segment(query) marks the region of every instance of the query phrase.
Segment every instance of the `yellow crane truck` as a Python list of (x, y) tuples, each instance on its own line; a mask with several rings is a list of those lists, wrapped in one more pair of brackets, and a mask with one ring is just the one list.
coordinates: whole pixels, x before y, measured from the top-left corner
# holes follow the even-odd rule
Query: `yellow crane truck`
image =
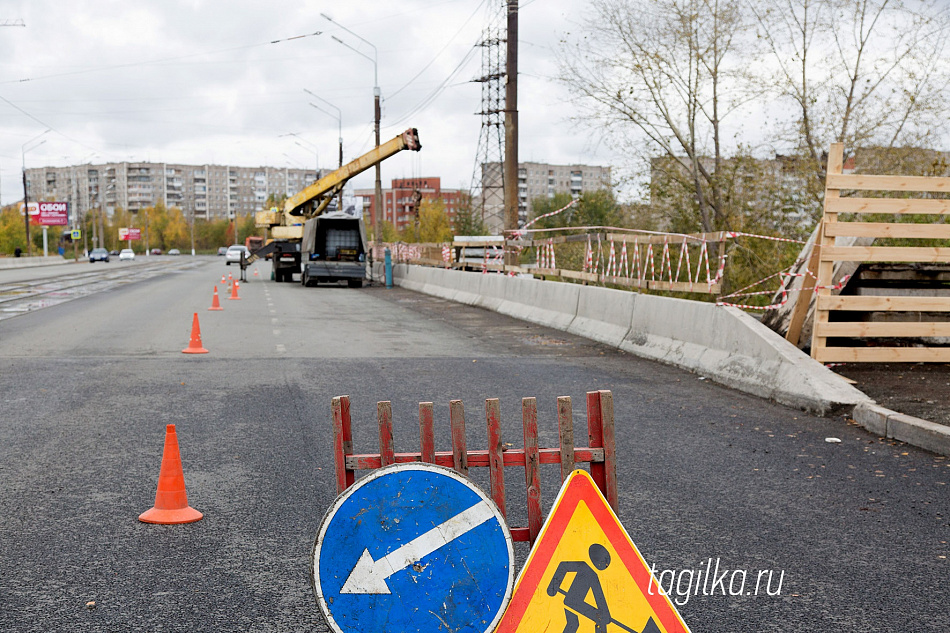
[[(256, 227), (266, 227), (270, 232), (271, 241), (244, 261), (244, 267), (269, 255), (273, 266), (273, 279), (278, 282), (292, 282), (294, 274), (300, 273), (303, 286), (313, 285), (321, 281), (330, 282), (346, 280), (350, 286), (360, 286), (365, 275), (366, 235), (360, 209), (355, 216), (348, 216), (340, 210), (331, 214), (324, 213), (331, 200), (339, 194), (349, 179), (404, 150), (419, 151), (421, 147), (416, 128), (410, 129), (320, 179), (286, 200), (283, 210), (260, 211), (255, 214)], [(377, 201), (377, 211), (381, 205), (381, 201)]]

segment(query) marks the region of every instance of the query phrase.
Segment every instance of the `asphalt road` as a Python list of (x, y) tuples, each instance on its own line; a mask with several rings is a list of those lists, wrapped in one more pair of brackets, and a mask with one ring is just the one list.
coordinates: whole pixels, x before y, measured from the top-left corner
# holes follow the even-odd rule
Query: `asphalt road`
[[(237, 270), (211, 257), (203, 263), (0, 322), (0, 630), (20, 631), (325, 631), (308, 579), (308, 558), (321, 518), (336, 493), (332, 472), (330, 398), (347, 393), (352, 397), (356, 451), (373, 451), (376, 401), (393, 401), (397, 450), (415, 450), (418, 401), (435, 401), (439, 449), (448, 449), (448, 401), (459, 397), (467, 404), (469, 448), (485, 447), (485, 428), (478, 422), (485, 397), (501, 398), (504, 440), (520, 446), (520, 397), (538, 397), (542, 446), (556, 446), (556, 396), (572, 395), (578, 425), (583, 423), (585, 391), (610, 388), (614, 395), (619, 456), (620, 518), (647, 560), (661, 570), (705, 569), (707, 559), (720, 560), (720, 570), (773, 571), (772, 592), (784, 571), (779, 595), (692, 595), (679, 610), (693, 631), (946, 631), (950, 546), (949, 460), (905, 445), (882, 441), (841, 418), (821, 419), (729, 390), (681, 371), (625, 355), (590, 342), (487, 312), (396, 289), (304, 288), (251, 276), (236, 302), (225, 299), (219, 276)], [(179, 526), (146, 525), (136, 519), (154, 500), (165, 427), (176, 423), (191, 505), (205, 513), (202, 522)], [(524, 525), (524, 489), (517, 469), (507, 471), (512, 522)], [(207, 356), (183, 355), (196, 311)], [(557, 492), (557, 467), (543, 467), (542, 494), (546, 509)], [(207, 312), (214, 284), (219, 284), (224, 312)]]

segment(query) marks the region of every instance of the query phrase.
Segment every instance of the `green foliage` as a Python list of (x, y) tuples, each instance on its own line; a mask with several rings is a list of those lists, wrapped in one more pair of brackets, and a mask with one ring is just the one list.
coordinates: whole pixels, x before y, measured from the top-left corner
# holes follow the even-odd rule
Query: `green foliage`
[(478, 213), (470, 196), (465, 196), (459, 203), (455, 215), (453, 223), (453, 235), (466, 236), (486, 235), (487, 230), (483, 219)]
[(418, 226), (409, 226), (400, 233), (400, 239), (406, 242), (437, 243), (453, 241), (453, 234), (451, 224), (446, 209), (445, 201), (441, 198), (425, 199), (421, 201), (419, 211)]

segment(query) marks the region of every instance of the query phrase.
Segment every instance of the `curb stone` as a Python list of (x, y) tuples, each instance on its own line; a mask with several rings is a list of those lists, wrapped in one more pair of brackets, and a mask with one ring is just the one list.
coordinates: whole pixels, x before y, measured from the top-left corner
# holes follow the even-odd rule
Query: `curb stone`
[(950, 456), (950, 427), (894, 411), (873, 403), (859, 403), (853, 410), (852, 417), (858, 424), (874, 434), (891, 439), (895, 439), (930, 451), (938, 454)]

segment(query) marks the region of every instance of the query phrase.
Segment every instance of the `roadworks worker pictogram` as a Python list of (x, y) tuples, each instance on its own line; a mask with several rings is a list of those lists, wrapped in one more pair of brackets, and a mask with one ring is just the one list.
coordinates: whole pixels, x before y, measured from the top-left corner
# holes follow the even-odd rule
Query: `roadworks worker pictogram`
[[(564, 610), (566, 623), (562, 633), (576, 633), (580, 627), (579, 615), (594, 622), (596, 633), (607, 633), (607, 626), (612, 623), (631, 633), (660, 633), (651, 617), (643, 631), (637, 631), (612, 618), (597, 572), (586, 561), (564, 561), (559, 564), (547, 588), (547, 595), (554, 597), (559, 593), (564, 595)], [(597, 570), (606, 570), (611, 561), (609, 552), (604, 546), (594, 543), (588, 550), (590, 561)], [(569, 573), (575, 574), (569, 584), (567, 590), (562, 589), (562, 584)], [(593, 599), (593, 604), (587, 601), (589, 594)]]

